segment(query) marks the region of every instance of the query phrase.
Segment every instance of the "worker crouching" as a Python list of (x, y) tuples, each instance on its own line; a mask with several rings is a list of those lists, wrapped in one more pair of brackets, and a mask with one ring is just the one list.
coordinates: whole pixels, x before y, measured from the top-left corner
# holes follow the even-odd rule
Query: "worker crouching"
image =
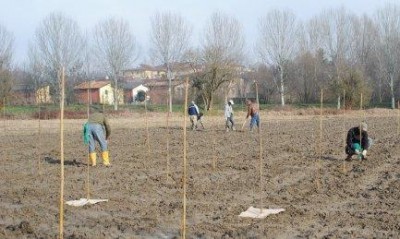
[[(346, 161), (350, 161), (351, 160), (353, 155), (357, 155), (358, 159), (362, 160), (366, 160), (367, 152), (372, 144), (373, 144), (373, 140), (372, 139), (368, 137), (367, 129), (367, 125), (365, 122), (361, 122), (363, 123), (359, 126), (354, 127), (349, 130), (347, 134), (345, 151), (347, 155), (346, 160)], [(361, 133), (360, 131), (361, 128)]]
[(95, 150), (96, 140), (99, 144), (102, 152), (103, 165), (110, 166), (108, 146), (108, 142), (107, 141), (111, 133), (111, 129), (107, 119), (104, 115), (101, 109), (97, 108), (96, 106), (91, 106), (92, 115), (91, 113), (87, 122), (84, 126), (85, 143), (87, 142), (89, 145), (89, 158), (91, 166), (96, 166), (97, 160), (97, 156)]

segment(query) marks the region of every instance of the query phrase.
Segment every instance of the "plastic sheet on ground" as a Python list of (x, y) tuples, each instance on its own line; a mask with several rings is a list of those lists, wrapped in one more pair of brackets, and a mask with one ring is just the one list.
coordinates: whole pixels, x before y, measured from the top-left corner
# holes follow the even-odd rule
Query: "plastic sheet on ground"
[(269, 215), (273, 214), (277, 214), (286, 210), (281, 208), (277, 209), (264, 209), (264, 207), (261, 211), (259, 208), (255, 208), (251, 206), (246, 211), (242, 212), (239, 216), (241, 217), (245, 217), (256, 218), (261, 219), (266, 217)]
[(78, 200), (75, 200), (67, 201), (66, 204), (72, 206), (78, 207), (83, 206), (88, 204), (93, 205), (91, 204), (96, 204), (100, 202), (106, 202), (109, 200), (107, 199), (92, 199), (82, 198)]

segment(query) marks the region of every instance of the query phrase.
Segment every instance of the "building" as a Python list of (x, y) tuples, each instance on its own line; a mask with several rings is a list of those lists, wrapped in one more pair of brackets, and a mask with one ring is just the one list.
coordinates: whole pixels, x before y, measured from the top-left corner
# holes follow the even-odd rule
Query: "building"
[[(90, 104), (101, 104), (114, 105), (114, 89), (111, 85), (111, 82), (107, 80), (99, 80), (97, 81), (90, 81), (84, 82), (74, 87), (74, 91), (75, 97), (78, 103), (86, 104), (90, 101)], [(121, 88), (118, 92), (118, 104), (124, 104), (123, 90)]]
[(34, 86), (30, 84), (16, 84), (11, 87), (11, 103), (14, 105), (24, 105), (41, 104), (52, 103), (52, 99), (50, 95), (50, 86), (45, 86), (39, 87), (36, 91)]
[(137, 98), (139, 92), (142, 91), (146, 93), (148, 93), (149, 89), (148, 87), (144, 86), (142, 82), (140, 81), (136, 82), (132, 82), (126, 83), (123, 85), (124, 93), (124, 102), (127, 104), (134, 103), (138, 101)]
[(133, 79), (137, 79), (141, 80), (146, 79), (159, 79), (165, 77), (166, 77), (166, 71), (165, 67), (159, 66), (153, 66), (142, 64), (137, 68), (124, 70), (123, 72), (123, 76), (126, 80), (128, 78)]
[[(157, 80), (153, 79), (154, 80), (149, 80), (144, 83), (144, 86), (148, 87), (149, 91), (148, 96), (150, 97), (151, 103), (156, 104), (167, 104), (169, 97), (168, 98), (169, 86), (169, 81), (165, 79), (161, 80)], [(184, 88), (185, 86), (184, 81), (175, 79), (171, 81), (173, 103), (180, 103), (184, 101)]]

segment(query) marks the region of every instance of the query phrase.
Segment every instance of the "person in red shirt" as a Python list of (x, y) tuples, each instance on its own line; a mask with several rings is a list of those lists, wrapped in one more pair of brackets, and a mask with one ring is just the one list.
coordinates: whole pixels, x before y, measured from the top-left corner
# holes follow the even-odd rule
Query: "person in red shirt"
[(248, 110), (246, 118), (246, 120), (250, 117), (251, 117), (250, 124), (250, 132), (252, 132), (254, 125), (255, 123), (259, 131), (260, 118), (259, 115), (259, 109), (258, 104), (257, 104), (253, 102), (249, 99), (248, 100), (247, 98), (246, 103)]

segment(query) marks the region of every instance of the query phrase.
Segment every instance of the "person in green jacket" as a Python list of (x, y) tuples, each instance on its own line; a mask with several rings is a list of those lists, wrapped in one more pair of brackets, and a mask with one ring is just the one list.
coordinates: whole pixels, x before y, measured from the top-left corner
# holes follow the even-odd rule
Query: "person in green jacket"
[(110, 166), (108, 146), (107, 140), (109, 139), (111, 133), (111, 129), (107, 119), (100, 108), (95, 106), (91, 106), (91, 113), (87, 122), (84, 128), (84, 133), (87, 137), (89, 145), (89, 156), (90, 162), (92, 166), (96, 166), (97, 158), (95, 150), (95, 145), (96, 141), (99, 143), (102, 153), (103, 164), (106, 166)]

